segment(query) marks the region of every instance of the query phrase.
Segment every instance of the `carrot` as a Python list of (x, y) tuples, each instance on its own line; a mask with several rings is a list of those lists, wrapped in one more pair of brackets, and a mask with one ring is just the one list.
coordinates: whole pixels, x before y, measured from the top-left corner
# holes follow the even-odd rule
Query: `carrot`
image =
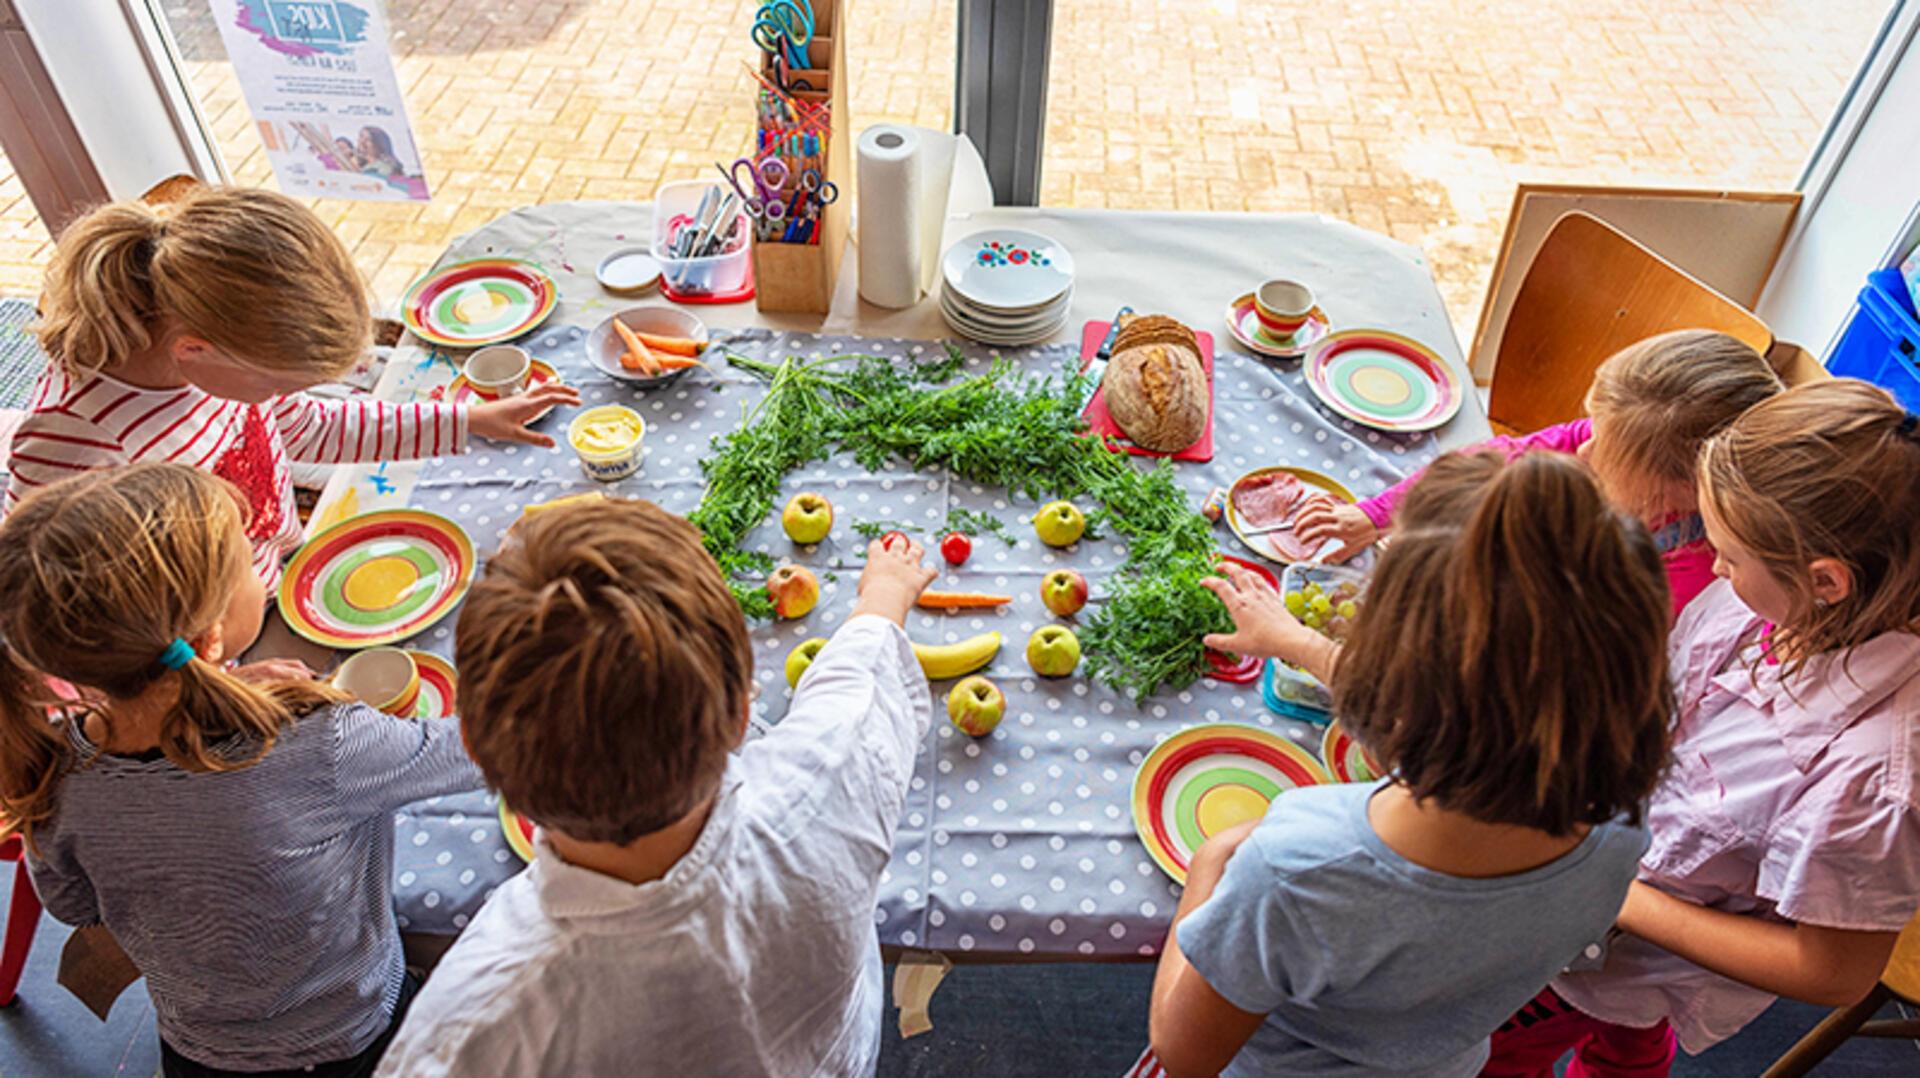
[(916, 602), (919, 607), (933, 609), (971, 609), (997, 607), (1012, 602), (1012, 596), (978, 593), (952, 592), (927, 590), (922, 592)]
[(688, 357), (695, 357), (701, 352), (704, 346), (702, 342), (687, 338), (654, 335), (636, 331), (636, 335), (653, 351)]
[(697, 366), (705, 366), (700, 360), (676, 355), (661, 355), (655, 354), (654, 359), (661, 369), (665, 371), (681, 370)]
[(612, 324), (627, 346), (628, 350), (621, 358), (622, 366), (628, 369), (638, 369), (649, 375), (657, 375), (661, 373), (658, 362), (652, 355), (647, 346), (634, 331), (616, 317)]

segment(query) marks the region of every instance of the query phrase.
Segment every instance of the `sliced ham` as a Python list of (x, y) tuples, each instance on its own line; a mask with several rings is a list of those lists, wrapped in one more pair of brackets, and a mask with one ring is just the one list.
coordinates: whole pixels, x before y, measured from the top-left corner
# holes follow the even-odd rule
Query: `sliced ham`
[(1231, 496), (1236, 512), (1250, 528), (1263, 528), (1282, 523), (1312, 491), (1291, 473), (1277, 471), (1242, 482), (1234, 487)]

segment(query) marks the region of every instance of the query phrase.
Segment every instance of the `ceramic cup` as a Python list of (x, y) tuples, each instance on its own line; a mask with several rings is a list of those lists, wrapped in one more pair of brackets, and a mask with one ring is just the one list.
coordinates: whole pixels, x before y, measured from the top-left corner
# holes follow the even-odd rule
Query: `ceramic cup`
[(468, 382), (479, 395), (492, 398), (510, 397), (524, 392), (530, 382), (531, 368), (531, 357), (524, 349), (511, 345), (494, 345), (477, 350), (466, 361), (463, 372)]
[(1279, 342), (1289, 342), (1305, 322), (1315, 307), (1315, 298), (1311, 289), (1297, 282), (1277, 279), (1262, 283), (1255, 292), (1255, 311), (1262, 330)]
[(420, 680), (416, 661), (407, 651), (395, 648), (371, 648), (352, 655), (337, 669), (332, 680), (335, 686), (377, 709), (395, 716), (410, 716), (419, 702)]

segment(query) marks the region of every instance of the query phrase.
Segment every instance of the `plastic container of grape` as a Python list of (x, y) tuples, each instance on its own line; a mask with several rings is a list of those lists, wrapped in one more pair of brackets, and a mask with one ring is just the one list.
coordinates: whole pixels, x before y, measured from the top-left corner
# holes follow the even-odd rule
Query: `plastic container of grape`
[[(1335, 640), (1343, 640), (1348, 619), (1339, 614), (1341, 603), (1351, 601), (1357, 607), (1364, 602), (1368, 575), (1346, 567), (1298, 562), (1285, 567), (1281, 579), (1282, 598), (1299, 594), (1306, 613), (1295, 613), (1312, 627)], [(1325, 724), (1331, 716), (1334, 702), (1328, 688), (1307, 672), (1278, 660), (1269, 660), (1262, 686), (1264, 704), (1277, 714), (1318, 724)], [(1326, 599), (1325, 610), (1316, 609), (1311, 588)], [(1289, 610), (1295, 605), (1289, 600)]]

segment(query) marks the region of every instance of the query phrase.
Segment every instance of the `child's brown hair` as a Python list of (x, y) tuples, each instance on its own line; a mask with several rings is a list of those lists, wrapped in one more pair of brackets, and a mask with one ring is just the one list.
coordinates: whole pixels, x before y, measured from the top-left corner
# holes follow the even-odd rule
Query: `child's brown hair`
[(1690, 506), (1695, 464), (1702, 442), (1751, 407), (1781, 392), (1783, 384), (1765, 359), (1745, 343), (1724, 333), (1685, 329), (1644, 339), (1610, 356), (1596, 371), (1587, 398), (1587, 409), (1605, 433), (1594, 440), (1589, 460), (1618, 505), (1647, 517), (1660, 512), (1680, 492), (1680, 499)]
[[(196, 657), (172, 671), (159, 660), (173, 640), (198, 638), (221, 619), (238, 582), (253, 571), (239, 494), (224, 481), (186, 465), (150, 462), (94, 471), (50, 485), (23, 500), (0, 526), (0, 709), (0, 812), (9, 828), (27, 833), (50, 815), (67, 756), (63, 735), (48, 714), (64, 712), (69, 722), (95, 712), (111, 730), (114, 702), (134, 698), (165, 678), (178, 682), (178, 700), (159, 726), (159, 746), (168, 759), (188, 771), (231, 770), (252, 763), (270, 748), (278, 731), (300, 713), (341, 697), (315, 681), (260, 687), (231, 676), (220, 664)], [(79, 705), (50, 691), (46, 676), (72, 682), (90, 702)]]
[(291, 198), (262, 188), (194, 187), (175, 200), (154, 205), (129, 200), (98, 206), (71, 223), (60, 235), (40, 300), (41, 317), (34, 329), (47, 353), (71, 374), (98, 371), (151, 345), (160, 334), (173, 327), (207, 340), (230, 355), (262, 370), (316, 375), (318, 380), (337, 378), (365, 356), (371, 346), (372, 325), (364, 286), (344, 245), (315, 213)]
[(1497, 452), (1442, 456), (1411, 489), (1334, 673), (1334, 697), (1341, 722), (1418, 797), (1483, 821), (1538, 829), (1557, 835), (1622, 816), (1635, 821), (1665, 767), (1672, 702), (1665, 645), (1671, 607), (1659, 554), (1639, 521), (1607, 504), (1586, 466), (1564, 454), (1532, 453), (1507, 461)]
[[(1920, 434), (1913, 418), (1883, 389), (1850, 378), (1801, 385), (1753, 409), (1705, 444), (1698, 461), (1703, 510), (1761, 562), (1794, 599), (1793, 615), (1774, 628), (1773, 649), (1788, 657), (1788, 672), (1795, 672), (1811, 657), (1855, 646), (1890, 631), (1920, 631)], [(1808, 580), (1808, 565), (1819, 558), (1835, 558), (1853, 577), (1847, 597), (1827, 605), (1816, 602)]]
[(523, 519), (471, 589), (455, 629), (462, 729), (471, 756), (503, 799), (532, 819), (577, 840), (624, 844), (684, 817), (717, 790), (730, 751), (740, 742), (751, 697), (752, 653), (747, 627), (735, 598), (692, 525), (647, 501), (610, 499), (555, 508)]

